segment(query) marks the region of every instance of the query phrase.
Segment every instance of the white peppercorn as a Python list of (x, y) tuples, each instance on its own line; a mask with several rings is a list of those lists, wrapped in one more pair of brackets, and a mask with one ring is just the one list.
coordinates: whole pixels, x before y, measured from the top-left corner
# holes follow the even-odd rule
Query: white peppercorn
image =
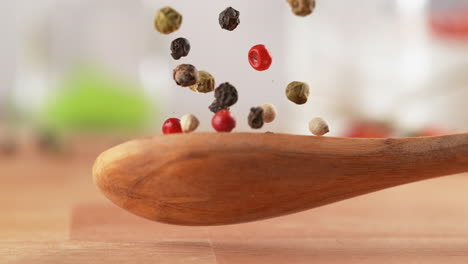
[(260, 107), (263, 109), (263, 119), (265, 123), (269, 123), (273, 122), (276, 118), (277, 112), (275, 106), (271, 104), (265, 104)]
[(194, 132), (198, 127), (200, 123), (198, 119), (192, 114), (186, 114), (181, 118), (180, 122), (182, 129), (183, 132), (186, 133)]
[(311, 133), (317, 136), (322, 136), (328, 133), (329, 131), (329, 127), (327, 123), (324, 119), (320, 118), (313, 118), (309, 123), (309, 129)]

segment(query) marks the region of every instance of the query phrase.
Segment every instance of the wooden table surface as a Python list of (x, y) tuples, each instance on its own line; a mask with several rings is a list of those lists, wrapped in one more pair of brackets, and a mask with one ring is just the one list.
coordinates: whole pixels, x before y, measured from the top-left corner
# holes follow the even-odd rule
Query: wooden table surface
[(136, 217), (114, 206), (103, 197), (93, 185), (90, 173), (93, 160), (100, 149), (83, 154), (55, 157), (34, 152), (22, 153), (13, 158), (0, 157), (0, 263), (71, 263), (226, 263), (456, 263), (468, 263), (468, 175), (458, 175), (407, 185), (360, 197), (301, 213), (260, 222), (220, 227), (183, 227), (160, 224)]

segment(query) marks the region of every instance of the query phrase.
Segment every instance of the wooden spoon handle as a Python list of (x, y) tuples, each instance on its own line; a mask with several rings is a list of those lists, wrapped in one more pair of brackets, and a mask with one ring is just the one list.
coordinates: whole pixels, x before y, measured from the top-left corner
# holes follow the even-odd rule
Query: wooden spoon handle
[(116, 204), (136, 214), (153, 220), (182, 225), (215, 225), (239, 223), (279, 216), (304, 210), (394, 186), (435, 177), (468, 171), (468, 135), (464, 134), (438, 137), (391, 139), (358, 139), (262, 134), (235, 133), (231, 134), (194, 133), (190, 134), (164, 136), (135, 140), (105, 151), (96, 161), (93, 172), (95, 182), (106, 196)]

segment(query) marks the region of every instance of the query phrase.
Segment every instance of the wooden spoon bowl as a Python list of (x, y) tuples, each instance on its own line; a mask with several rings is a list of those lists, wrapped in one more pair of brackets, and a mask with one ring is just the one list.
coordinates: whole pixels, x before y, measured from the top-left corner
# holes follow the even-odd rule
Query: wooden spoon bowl
[(216, 225), (233, 224), (258, 220), (294, 213), (364, 194), (399, 185), (426, 179), (468, 171), (468, 134), (433, 137), (390, 139), (362, 139), (319, 137), (278, 134), (226, 133), (193, 133), (151, 137), (134, 140), (107, 150), (98, 157), (93, 168), (94, 181), (106, 197), (119, 206), (135, 214), (153, 220), (178, 225)]

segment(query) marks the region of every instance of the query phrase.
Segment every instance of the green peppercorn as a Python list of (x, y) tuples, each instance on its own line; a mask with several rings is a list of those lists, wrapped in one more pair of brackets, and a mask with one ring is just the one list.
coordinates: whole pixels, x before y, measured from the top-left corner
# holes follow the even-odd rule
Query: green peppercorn
[(198, 82), (194, 85), (190, 86), (190, 89), (197, 92), (204, 93), (208, 93), (214, 91), (215, 84), (215, 80), (213, 76), (208, 72), (204, 71), (199, 71), (199, 78)]
[(172, 8), (170, 7), (164, 7), (157, 12), (155, 20), (155, 26), (156, 30), (163, 34), (169, 34), (179, 29), (182, 23), (182, 15)]
[(293, 13), (298, 16), (306, 16), (310, 14), (314, 11), (316, 5), (316, 1), (314, 0), (287, 0), (287, 1), (291, 7)]
[(295, 81), (290, 83), (287, 87), (286, 91), (286, 95), (289, 100), (297, 104), (301, 105), (306, 103), (308, 99), (309, 93), (309, 87), (306, 83), (302, 82)]

